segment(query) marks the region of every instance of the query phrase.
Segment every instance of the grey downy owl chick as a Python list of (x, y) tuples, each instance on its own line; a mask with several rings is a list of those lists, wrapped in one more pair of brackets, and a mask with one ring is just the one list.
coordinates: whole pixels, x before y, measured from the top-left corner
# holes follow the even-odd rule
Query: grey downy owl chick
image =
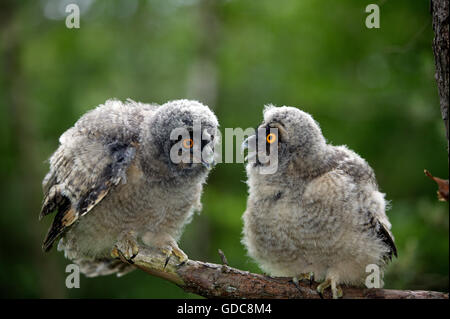
[[(246, 210), (243, 215), (244, 224), (242, 241), (251, 257), (257, 262), (263, 271), (272, 275), (299, 278), (309, 278), (312, 273), (315, 279), (322, 282), (317, 289), (322, 297), (323, 290), (331, 286), (334, 299), (343, 295), (339, 284), (354, 285), (359, 286), (364, 284), (367, 275), (366, 266), (373, 264), (379, 266), (381, 271), (393, 255), (397, 256), (394, 238), (390, 230), (391, 226), (385, 213), (386, 207), (385, 195), (379, 191), (373, 170), (366, 161), (345, 146), (334, 146), (327, 143), (318, 124), (310, 115), (294, 107), (281, 107), (267, 106), (264, 111), (264, 120), (260, 127), (267, 136), (267, 140), (278, 148), (278, 167), (274, 174), (261, 174), (261, 166), (269, 164), (263, 164), (257, 159), (247, 164), (249, 195)], [(243, 145), (259, 145), (258, 134), (248, 138)], [(267, 148), (257, 147), (255, 152), (249, 153), (249, 157), (258, 157), (261, 153), (267, 152)]]
[[(48, 252), (59, 237), (58, 251), (64, 251), (65, 256), (80, 266), (80, 271), (89, 277), (116, 273), (120, 275), (134, 269), (131, 264), (141, 245), (154, 247), (163, 251), (169, 257), (174, 254), (182, 263), (188, 257), (176, 246), (184, 225), (189, 222), (194, 211), (201, 208), (200, 199), (203, 185), (213, 162), (214, 145), (218, 124), (217, 118), (209, 108), (196, 101), (184, 100), (171, 101), (160, 106), (140, 103), (128, 100), (124, 103), (117, 100), (110, 100), (88, 112), (60, 137), (60, 145), (50, 159), (50, 170), (43, 181), (44, 200), (40, 218), (55, 212), (53, 222), (43, 243), (43, 250)], [(200, 131), (200, 136), (195, 130), (195, 124)], [(173, 133), (179, 129), (180, 135)], [(129, 262), (124, 263), (116, 257)]]

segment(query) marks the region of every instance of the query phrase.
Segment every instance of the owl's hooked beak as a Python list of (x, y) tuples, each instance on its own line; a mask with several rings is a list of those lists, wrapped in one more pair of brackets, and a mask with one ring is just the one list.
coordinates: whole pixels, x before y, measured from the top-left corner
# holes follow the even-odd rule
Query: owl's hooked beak
[(247, 137), (243, 142), (241, 145), (241, 153), (245, 153), (243, 152), (248, 149), (249, 144), (248, 141), (249, 137)]
[(253, 136), (250, 136), (245, 139), (244, 140), (242, 144), (241, 145), (241, 153), (242, 153), (249, 148), (249, 145), (251, 141), (256, 140), (256, 135), (251, 135)]
[(212, 163), (208, 163), (208, 162), (202, 160), (202, 162), (201, 162), (204, 167), (208, 169), (210, 169), (215, 165), (214, 160)]
[(214, 151), (209, 145), (205, 145), (202, 151), (201, 162), (201, 163), (205, 168), (210, 169), (215, 165), (214, 156)]
[(257, 135), (253, 135), (246, 138), (241, 145), (241, 152), (242, 154), (246, 151), (244, 150), (248, 150), (248, 153), (244, 160), (253, 160), (256, 156), (256, 147)]

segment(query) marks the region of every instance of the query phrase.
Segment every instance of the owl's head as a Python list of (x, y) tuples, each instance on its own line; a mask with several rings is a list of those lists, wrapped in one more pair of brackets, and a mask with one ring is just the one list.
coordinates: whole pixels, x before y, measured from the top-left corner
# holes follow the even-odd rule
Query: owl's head
[[(288, 106), (276, 107), (272, 105), (268, 105), (264, 109), (263, 113), (264, 117), (264, 121), (258, 128), (256, 135), (249, 137), (248, 141), (257, 140), (252, 142), (256, 145), (256, 151), (254, 155), (257, 158), (261, 152), (266, 152), (267, 155), (270, 151), (270, 147), (276, 147), (278, 162), (278, 167), (284, 167), (293, 160), (306, 163), (315, 161), (326, 148), (326, 141), (317, 122), (313, 119), (311, 115), (297, 108)], [(265, 165), (256, 158), (255, 166)], [(262, 149), (260, 142), (263, 137), (266, 147)]]
[(215, 115), (208, 107), (196, 101), (190, 100), (173, 100), (162, 105), (156, 110), (151, 119), (147, 124), (149, 131), (149, 139), (152, 144), (154, 152), (153, 157), (168, 166), (169, 171), (175, 175), (191, 175), (202, 172), (205, 172), (214, 165), (214, 149), (219, 124)]

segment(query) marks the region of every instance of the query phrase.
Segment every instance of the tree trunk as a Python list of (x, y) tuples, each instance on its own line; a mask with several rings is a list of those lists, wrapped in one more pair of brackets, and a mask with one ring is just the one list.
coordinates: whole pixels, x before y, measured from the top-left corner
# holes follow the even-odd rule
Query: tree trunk
[(449, 91), (449, 0), (431, 0), (432, 23), (435, 36), (433, 40), (433, 49), (435, 60), (436, 71), (435, 76), (437, 83), (440, 100), (440, 108), (446, 131), (447, 145), (447, 150), (449, 150), (449, 146), (448, 141), (449, 137), (448, 126)]

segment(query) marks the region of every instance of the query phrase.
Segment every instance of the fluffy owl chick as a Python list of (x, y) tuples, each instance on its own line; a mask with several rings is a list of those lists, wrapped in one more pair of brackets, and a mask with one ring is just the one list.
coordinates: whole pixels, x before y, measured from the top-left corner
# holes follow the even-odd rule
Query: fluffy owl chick
[[(397, 256), (394, 239), (390, 231), (391, 226), (385, 213), (386, 206), (385, 195), (379, 192), (374, 173), (366, 161), (345, 146), (333, 146), (326, 143), (319, 126), (310, 115), (294, 107), (279, 107), (267, 106), (264, 111), (264, 120), (260, 127), (269, 134), (270, 129), (277, 131), (276, 136), (266, 137), (271, 143), (276, 142), (278, 153), (278, 170), (272, 174), (260, 174), (261, 162), (248, 163), (246, 167), (248, 178), (249, 195), (246, 210), (243, 216), (244, 225), (242, 242), (246, 246), (248, 253), (260, 266), (263, 271), (276, 276), (289, 276), (295, 278), (304, 278), (313, 273), (315, 280), (323, 281), (317, 288), (321, 295), (325, 288), (331, 287), (334, 298), (343, 294), (338, 284), (362, 285), (367, 275), (366, 266), (370, 264), (378, 265), (381, 270), (393, 255)], [(248, 139), (245, 144), (258, 138), (256, 134)], [(256, 154), (267, 151), (257, 148)]]
[[(43, 245), (44, 251), (49, 251), (56, 240), (60, 238), (58, 250), (65, 252), (65, 256), (79, 265), (81, 272), (88, 276), (108, 275), (112, 273), (123, 274), (135, 268), (130, 264), (138, 252), (140, 244), (161, 249), (169, 257), (173, 254), (182, 262), (188, 258), (177, 245), (183, 226), (188, 223), (194, 211), (200, 209), (200, 200), (202, 189), (212, 163), (214, 142), (218, 124), (216, 117), (209, 108), (196, 101), (182, 100), (171, 101), (160, 106), (139, 103), (128, 99), (126, 103), (115, 100), (109, 100), (104, 104), (88, 112), (60, 137), (60, 145), (50, 159), (50, 170), (43, 181), (44, 200), (40, 216), (56, 213)], [(171, 152), (174, 148), (183, 159), (174, 161)], [(201, 130), (200, 138), (193, 137), (195, 124)], [(174, 135), (175, 130), (184, 130), (185, 134)], [(121, 260), (130, 261), (125, 264)]]

